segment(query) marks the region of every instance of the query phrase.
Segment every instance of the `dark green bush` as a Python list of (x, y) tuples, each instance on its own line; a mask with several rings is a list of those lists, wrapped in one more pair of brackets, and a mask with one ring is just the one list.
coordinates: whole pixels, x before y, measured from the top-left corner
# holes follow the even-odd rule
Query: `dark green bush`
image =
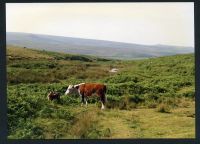
[(44, 137), (43, 133), (44, 133), (42, 128), (38, 126), (32, 121), (29, 118), (29, 120), (22, 122), (20, 122), (19, 126), (16, 131), (11, 138), (27, 139), (43, 139)]

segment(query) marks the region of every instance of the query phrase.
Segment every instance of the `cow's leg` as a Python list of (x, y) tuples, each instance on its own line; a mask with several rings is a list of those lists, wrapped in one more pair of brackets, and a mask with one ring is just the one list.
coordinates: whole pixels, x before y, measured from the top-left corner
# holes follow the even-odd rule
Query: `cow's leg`
[(82, 95), (81, 98), (81, 106), (83, 106), (84, 102), (84, 95)]
[(102, 106), (101, 105), (101, 109), (105, 109), (105, 105), (104, 107), (105, 103), (105, 96), (102, 92), (101, 94), (99, 94)]
[(85, 100), (86, 104), (86, 107), (88, 103), (87, 100), (88, 100), (86, 96)]
[(105, 109), (105, 107), (102, 101), (101, 104), (102, 104), (101, 109)]
[(81, 93), (79, 89), (78, 92), (78, 93), (81, 99), (81, 106), (83, 106), (84, 102), (84, 93)]

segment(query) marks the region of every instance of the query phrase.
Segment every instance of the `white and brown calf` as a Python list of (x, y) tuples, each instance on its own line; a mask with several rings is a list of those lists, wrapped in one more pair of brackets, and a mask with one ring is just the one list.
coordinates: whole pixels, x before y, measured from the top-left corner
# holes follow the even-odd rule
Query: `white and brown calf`
[(55, 99), (60, 100), (60, 94), (56, 92), (52, 92), (52, 90), (47, 96), (48, 100), (52, 100), (51, 101)]

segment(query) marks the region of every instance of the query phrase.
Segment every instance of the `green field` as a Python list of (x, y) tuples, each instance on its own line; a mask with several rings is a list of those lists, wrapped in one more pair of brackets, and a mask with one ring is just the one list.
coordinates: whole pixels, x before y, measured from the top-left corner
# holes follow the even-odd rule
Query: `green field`
[[(94, 57), (81, 55), (74, 55), (44, 51), (39, 51), (31, 49), (7, 46), (7, 74), (8, 116), (8, 139), (55, 139), (78, 138), (173, 138), (195, 138), (195, 83), (194, 54), (179, 55), (145, 59), (146, 60), (114, 60)], [(103, 83), (107, 85), (107, 101), (105, 110), (100, 110), (101, 104), (96, 97), (89, 100), (89, 105), (81, 107), (80, 97), (76, 96), (65, 96), (64, 94), (69, 84), (77, 84), (83, 82), (92, 82)], [(47, 95), (50, 90), (61, 92), (61, 101), (47, 101)], [(118, 73), (110, 73), (109, 70), (113, 68), (119, 69)]]

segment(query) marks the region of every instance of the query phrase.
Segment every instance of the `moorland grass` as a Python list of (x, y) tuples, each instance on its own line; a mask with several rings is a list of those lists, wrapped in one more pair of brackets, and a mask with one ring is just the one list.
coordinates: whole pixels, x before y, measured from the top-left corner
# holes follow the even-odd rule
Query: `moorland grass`
[[(191, 138), (195, 137), (194, 128), (195, 115), (194, 110), (194, 54), (188, 54), (146, 59), (144, 60), (112, 60), (80, 55), (74, 55), (44, 51), (31, 50), (31, 49), (8, 46), (7, 53), (8, 113), (8, 138), (23, 139), (45, 139), (80, 138), (181, 138)], [(90, 99), (88, 107), (80, 107), (80, 99), (76, 96), (65, 96), (64, 94), (69, 84), (76, 84), (83, 82), (99, 82), (107, 85), (107, 102), (105, 111), (100, 111), (100, 104), (97, 98)], [(47, 93), (52, 90), (61, 93), (61, 101), (47, 101)], [(110, 68), (118, 68), (120, 72), (114, 73), (109, 73)]]

